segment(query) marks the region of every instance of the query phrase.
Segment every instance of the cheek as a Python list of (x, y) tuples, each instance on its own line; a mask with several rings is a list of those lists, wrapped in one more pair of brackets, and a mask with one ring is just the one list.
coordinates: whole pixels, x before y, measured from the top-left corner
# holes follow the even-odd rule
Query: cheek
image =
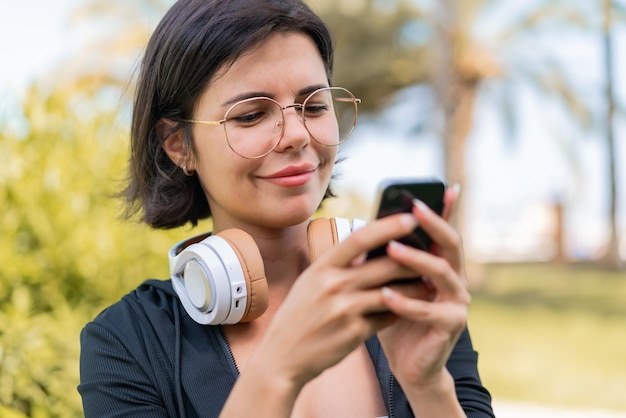
[(323, 163), (325, 172), (325, 176), (326, 176), (330, 179), (337, 157), (337, 147), (323, 147), (319, 152), (320, 158)]
[(196, 171), (205, 193), (212, 192), (214, 188), (230, 181), (230, 174), (237, 171), (237, 163), (230, 158), (232, 153), (225, 142), (225, 140), (217, 135), (209, 136), (195, 136), (194, 141), (195, 158), (194, 159)]
[(232, 152), (229, 147), (220, 126), (204, 126), (198, 125), (193, 132), (194, 160), (198, 172), (204, 172), (211, 170), (223, 169), (223, 167), (228, 167)]
[(251, 183), (249, 178), (249, 174), (253, 169), (247, 165), (229, 158), (221, 158), (213, 156), (210, 158), (201, 158), (202, 166), (198, 168), (197, 173), (202, 188), (213, 213), (217, 206), (231, 207), (231, 205), (240, 205), (241, 201), (252, 195)]
[(238, 160), (226, 154), (219, 154), (215, 153), (210, 155), (204, 154), (199, 154), (196, 159), (197, 163), (197, 172), (200, 177), (201, 183), (207, 187), (211, 188), (212, 186), (223, 187), (232, 187), (236, 184), (240, 184), (242, 181), (252, 169), (247, 161)]

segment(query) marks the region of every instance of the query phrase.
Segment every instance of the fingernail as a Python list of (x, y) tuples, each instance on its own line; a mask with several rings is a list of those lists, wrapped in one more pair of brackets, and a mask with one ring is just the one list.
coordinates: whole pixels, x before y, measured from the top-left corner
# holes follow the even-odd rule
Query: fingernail
[(455, 192), (456, 197), (459, 197), (461, 192), (461, 185), (458, 183), (456, 183), (451, 187)]
[(367, 255), (366, 253), (362, 253), (356, 257), (351, 261), (351, 266), (355, 267), (360, 265), (364, 263), (362, 262), (365, 262)]
[(416, 199), (413, 200), (413, 205), (417, 207), (420, 212), (422, 212), (428, 210), (428, 206), (422, 201), (416, 198)]
[(399, 249), (403, 249), (405, 246), (401, 243), (395, 240), (390, 240), (388, 244), (391, 248)]
[(394, 293), (389, 287), (385, 286), (384, 285), (381, 289), (382, 294), (384, 298), (391, 299), (394, 297)]
[(411, 214), (406, 213), (408, 214), (405, 214), (401, 215), (400, 221), (406, 226), (414, 228), (418, 226), (418, 222), (416, 218)]

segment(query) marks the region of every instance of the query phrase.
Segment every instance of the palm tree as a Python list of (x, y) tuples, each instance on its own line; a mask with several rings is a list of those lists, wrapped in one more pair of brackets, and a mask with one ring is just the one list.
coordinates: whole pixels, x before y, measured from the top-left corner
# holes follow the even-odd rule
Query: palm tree
[(603, 28), (602, 33), (604, 52), (604, 67), (606, 83), (606, 88), (605, 93), (607, 105), (606, 126), (607, 153), (609, 157), (608, 171), (610, 188), (609, 217), (609, 223), (610, 227), (609, 238), (604, 255), (601, 261), (604, 266), (613, 269), (619, 269), (624, 267), (624, 262), (621, 258), (619, 250), (619, 237), (617, 229), (617, 188), (616, 145), (614, 140), (615, 132), (614, 126), (615, 104), (613, 61), (613, 40), (612, 36), (613, 20), (613, 0), (604, 0), (603, 5)]
[[(511, 3), (504, 0), (439, 0), (435, 10), (431, 11), (429, 20), (432, 26), (430, 43), (432, 64), (430, 83), (436, 94), (443, 120), (441, 130), (446, 166), (446, 177), (449, 182), (461, 184), (466, 192), (468, 183), (466, 171), (467, 139), (473, 129), (477, 97), (487, 90), (500, 90), (501, 101), (496, 103), (503, 119), (509, 126), (511, 137), (514, 133), (517, 105), (511, 93), (519, 85), (532, 86), (548, 98), (561, 102), (569, 114), (585, 128), (591, 128), (591, 111), (586, 105), (582, 96), (577, 94), (573, 83), (568, 80), (562, 64), (550, 57), (538, 56), (529, 41), (539, 34), (548, 34), (572, 28), (590, 27), (591, 23), (579, 4), (572, 2), (545, 0), (524, 6), (521, 2), (515, 14), (501, 12)], [(508, 23), (493, 31), (486, 37), (479, 34), (488, 20), (493, 25), (498, 19), (484, 19), (488, 14), (500, 12), (501, 20), (508, 19)], [(457, 225), (461, 230), (465, 229), (465, 204), (462, 199), (457, 215)]]
[(375, 113), (387, 104), (393, 94), (406, 86), (422, 83), (427, 80), (428, 66), (423, 58), (426, 48), (413, 40), (406, 29), (425, 18), (411, 0), (394, 0), (383, 2), (376, 0), (355, 1), (351, 0), (310, 0), (306, 2), (323, 18), (331, 29), (336, 45), (336, 52), (333, 84), (343, 85), (355, 92), (363, 99), (360, 109), (366, 112)]
[[(589, 12), (583, 9), (584, 3), (559, 0), (542, 0), (520, 8), (517, 14), (501, 13), (512, 3), (505, 0), (440, 0), (430, 7), (423, 1), (404, 2), (391, 0), (385, 3), (388, 10), (402, 10), (401, 16), (412, 17), (413, 21), (405, 19), (389, 20), (397, 25), (390, 33), (388, 27), (378, 32), (372, 31), (372, 21), (380, 18), (380, 13), (373, 13), (380, 2), (359, 2), (360, 6), (347, 11), (337, 6), (346, 3), (338, 0), (332, 2), (336, 7), (321, 7), (322, 14), (338, 35), (339, 42), (346, 39), (349, 44), (346, 62), (339, 62), (348, 68), (346, 79), (360, 86), (355, 90), (369, 99), (374, 96), (374, 110), (385, 104), (389, 96), (399, 89), (413, 83), (422, 83), (431, 87), (438, 99), (438, 109), (433, 109), (430, 115), (441, 114), (441, 118), (431, 117), (432, 120), (443, 120), (438, 128), (444, 149), (445, 177), (450, 184), (459, 183), (467, 196), (468, 187), (466, 161), (468, 136), (473, 132), (477, 98), (486, 91), (501, 91), (495, 97), (502, 116), (510, 128), (510, 135), (515, 134), (517, 104), (511, 93), (519, 85), (530, 85), (549, 98), (561, 102), (569, 115), (587, 130), (592, 127), (592, 112), (567, 76), (563, 64), (549, 56), (537, 56), (528, 40), (540, 34), (560, 34), (559, 31), (593, 27)], [(483, 18), (495, 12), (508, 19), (507, 24), (491, 32), (488, 37), (480, 36), (480, 30), (497, 20)], [(404, 37), (406, 49), (397, 51), (406, 59), (381, 59), (386, 56), (380, 52)], [(460, 199), (456, 222), (459, 229), (465, 230), (465, 199)], [(390, 68), (405, 76), (391, 80)], [(405, 38), (412, 32), (420, 32), (407, 43)], [(318, 1), (314, 3), (325, 5), (329, 2)], [(338, 78), (345, 78), (340, 72)], [(368, 73), (377, 75), (368, 77)]]

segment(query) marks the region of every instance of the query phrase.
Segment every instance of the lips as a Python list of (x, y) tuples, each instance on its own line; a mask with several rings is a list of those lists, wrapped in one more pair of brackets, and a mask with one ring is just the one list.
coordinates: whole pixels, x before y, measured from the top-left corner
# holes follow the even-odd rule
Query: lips
[(304, 174), (315, 171), (316, 167), (310, 164), (304, 164), (296, 166), (290, 166), (269, 175), (263, 177), (263, 178), (270, 179), (285, 177), (296, 176)]
[(288, 187), (297, 187), (306, 184), (313, 176), (316, 170), (316, 166), (309, 164), (302, 164), (304, 165), (290, 166), (268, 175), (259, 177), (262, 179), (281, 186)]

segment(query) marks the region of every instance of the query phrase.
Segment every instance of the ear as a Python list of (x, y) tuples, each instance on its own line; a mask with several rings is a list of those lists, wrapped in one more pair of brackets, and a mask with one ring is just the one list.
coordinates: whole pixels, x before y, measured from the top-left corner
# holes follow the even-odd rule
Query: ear
[(187, 170), (191, 171), (194, 169), (193, 164), (193, 160), (189, 154), (189, 150), (184, 141), (182, 129), (176, 129), (176, 123), (171, 120), (166, 118), (162, 118), (157, 122), (156, 127), (158, 138), (165, 138), (162, 145), (163, 148), (173, 163), (181, 167), (186, 166)]

